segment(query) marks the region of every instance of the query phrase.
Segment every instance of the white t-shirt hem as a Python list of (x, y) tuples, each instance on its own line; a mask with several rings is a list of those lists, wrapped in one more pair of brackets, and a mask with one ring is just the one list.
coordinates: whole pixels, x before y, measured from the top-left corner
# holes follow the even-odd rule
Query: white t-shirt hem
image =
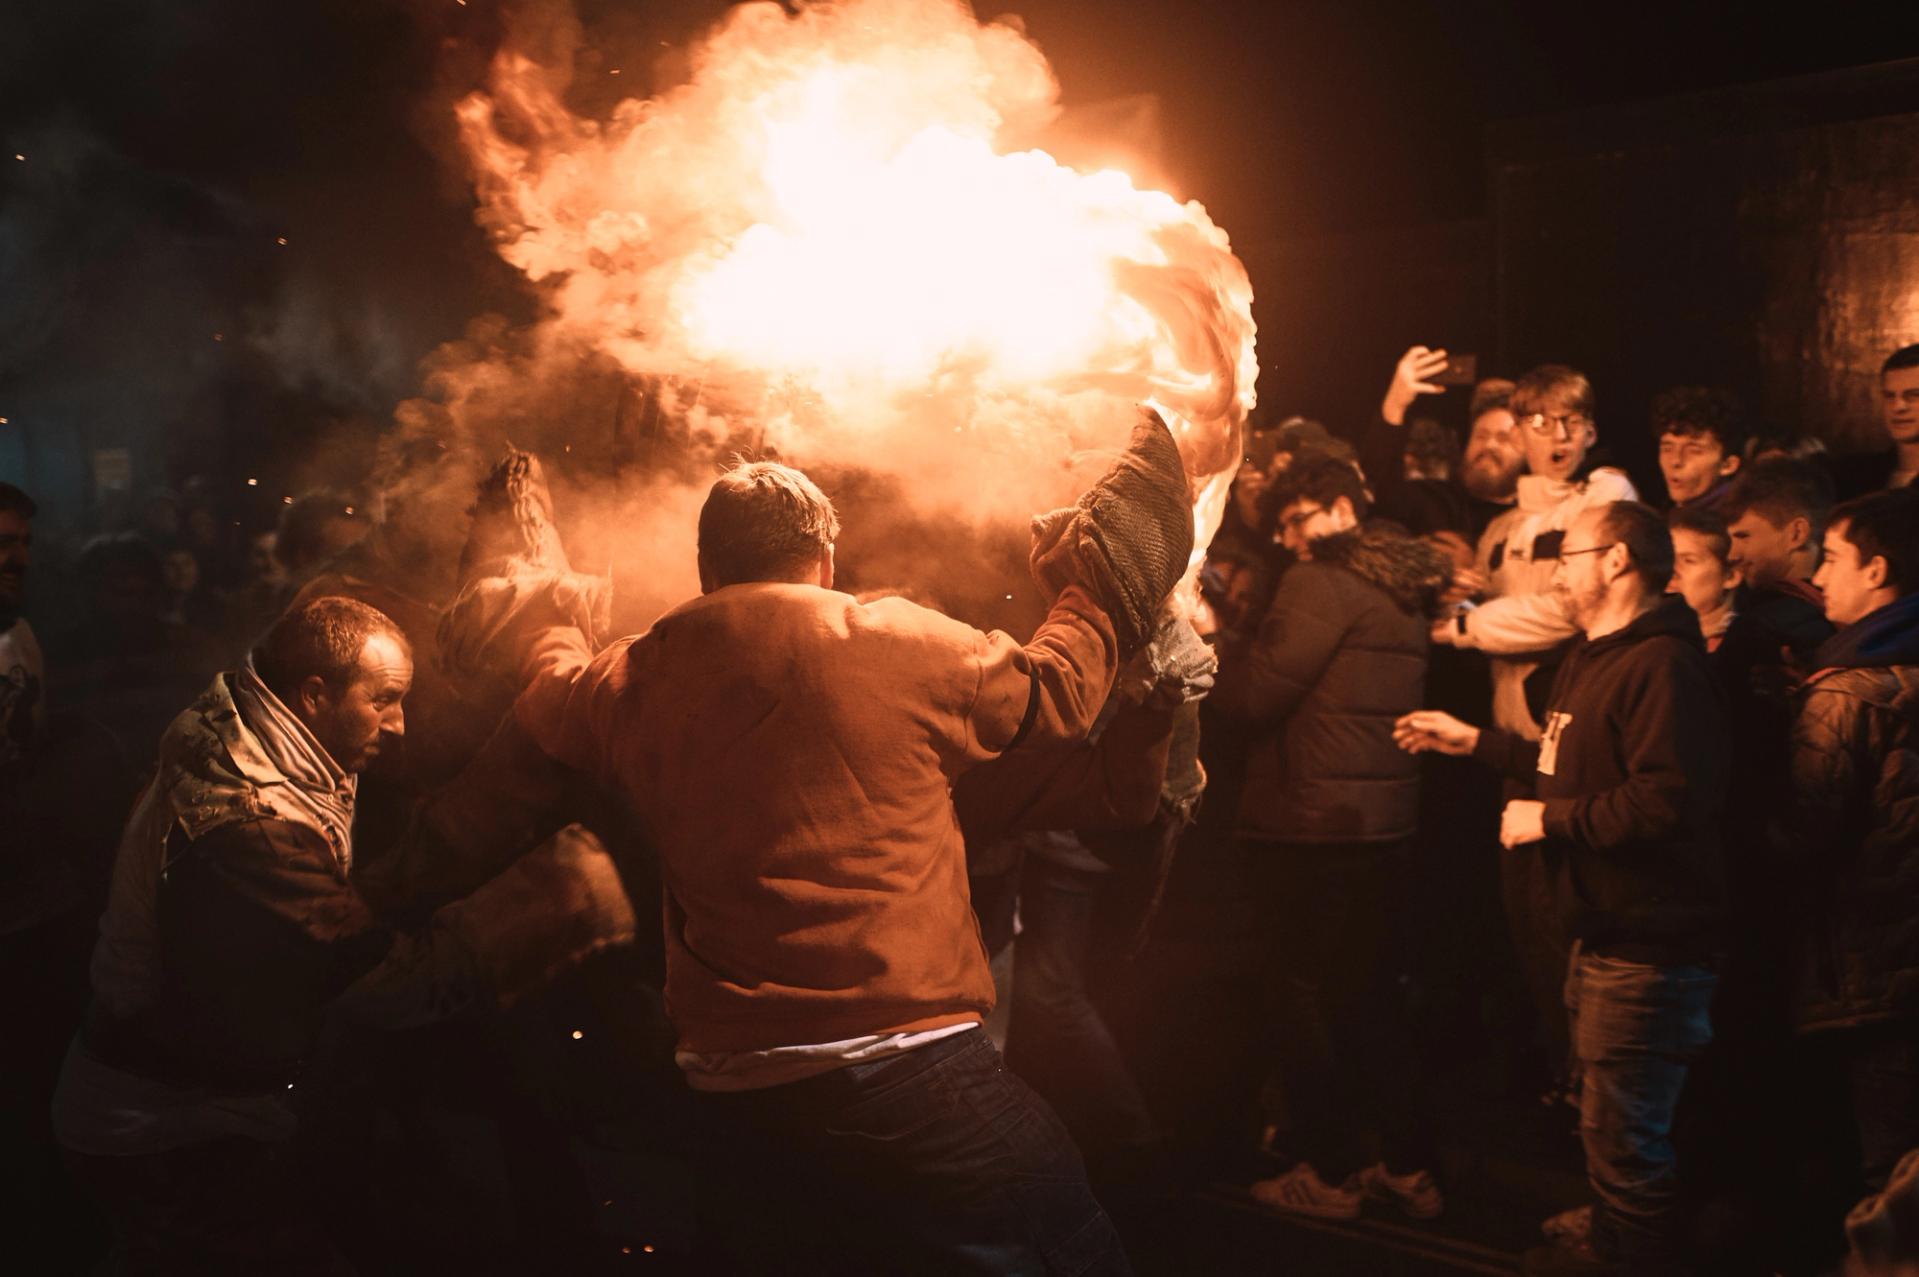
[(694, 1090), (710, 1092), (732, 1092), (758, 1089), (794, 1082), (852, 1064), (869, 1062), (913, 1050), (959, 1033), (980, 1028), (979, 1020), (972, 1020), (922, 1031), (868, 1035), (826, 1043), (797, 1045), (742, 1052), (707, 1052), (675, 1051), (675, 1061)]

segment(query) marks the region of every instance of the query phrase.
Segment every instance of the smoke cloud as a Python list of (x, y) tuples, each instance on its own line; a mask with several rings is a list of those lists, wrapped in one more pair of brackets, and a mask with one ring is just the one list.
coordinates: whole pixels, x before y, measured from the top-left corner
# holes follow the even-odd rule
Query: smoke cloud
[[(577, 567), (612, 573), (627, 622), (638, 623), (694, 591), (693, 512), (716, 471), (738, 456), (778, 456), (808, 468), (844, 508), (843, 571), (854, 588), (903, 587), (1016, 628), (1026, 516), (1072, 500), (1124, 440), (1139, 400), (1160, 404), (1181, 439), (1205, 532), (1220, 508), (1255, 376), (1247, 276), (1202, 207), (1143, 189), (1119, 172), (1076, 172), (1048, 155), (1061, 104), (1047, 60), (1013, 21), (983, 23), (951, 0), (850, 0), (842, 5), (741, 5), (696, 39), (666, 47), (628, 11), (595, 12), (590, 28), (561, 0), (366, 9), (326, 0), (281, 11), (263, 28), (234, 0), (185, 10), (148, 1), (109, 32), (47, 6), (35, 55), (13, 63), (35, 104), (8, 138), (24, 154), (0, 205), (0, 258), (12, 283), (0, 319), (12, 357), (0, 372), (0, 414), (16, 418), (0, 462), (49, 496), (49, 523), (81, 519), (88, 448), (132, 446), (137, 489), (208, 468), (270, 517), (285, 492), (371, 480), (387, 508), (456, 543), (475, 480), (508, 442), (544, 457)], [(285, 61), (295, 48), (317, 81), (357, 86), (320, 107)], [(86, 83), (32, 73), (39, 65), (80, 68)]]
[(856, 580), (978, 602), (1009, 600), (1006, 528), (1073, 499), (1125, 439), (1140, 400), (1155, 402), (1176, 429), (1206, 536), (1218, 518), (1257, 373), (1247, 274), (1200, 205), (1138, 188), (1121, 172), (1080, 173), (1006, 140), (1042, 138), (1058, 111), (1056, 84), (1041, 52), (1013, 24), (980, 22), (951, 0), (854, 0), (838, 5), (737, 6), (685, 54), (680, 83), (590, 114), (574, 103), (604, 99), (608, 59), (563, 2), (509, 4), (485, 86), (454, 108), (482, 229), (537, 294), (541, 315), (530, 325), (482, 321), (431, 360), (425, 393), (401, 408), (399, 430), (446, 439), (448, 500), (506, 439), (548, 458), (578, 567), (605, 569), (659, 603), (691, 583), (693, 510), (714, 472), (736, 455), (779, 456), (812, 470), (857, 519), (888, 529), (887, 542), (842, 555)]

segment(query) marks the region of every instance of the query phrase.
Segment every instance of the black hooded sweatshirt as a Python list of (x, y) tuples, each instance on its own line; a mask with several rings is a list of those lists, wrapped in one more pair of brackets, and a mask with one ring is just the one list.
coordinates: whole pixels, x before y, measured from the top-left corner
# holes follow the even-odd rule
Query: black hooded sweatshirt
[(1708, 664), (1696, 617), (1680, 597), (1669, 596), (1621, 630), (1575, 644), (1553, 680), (1541, 742), (1528, 742), (1490, 727), (1481, 733), (1477, 756), (1531, 786), (1544, 804), (1545, 841), (1507, 853), (1541, 855), (1553, 881), (1560, 921), (1588, 952), (1659, 965), (1709, 960), (1720, 950), (1724, 908), (1724, 872), (1718, 822), (1726, 794), (1730, 749), (1722, 695)]

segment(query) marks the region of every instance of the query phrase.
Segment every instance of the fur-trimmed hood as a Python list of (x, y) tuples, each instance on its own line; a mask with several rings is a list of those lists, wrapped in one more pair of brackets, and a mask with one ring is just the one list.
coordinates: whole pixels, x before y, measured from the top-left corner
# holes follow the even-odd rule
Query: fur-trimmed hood
[(1453, 565), (1444, 552), (1422, 540), (1414, 539), (1388, 525), (1374, 523), (1313, 541), (1313, 560), (1342, 568), (1381, 588), (1405, 611), (1433, 617), (1441, 610), (1441, 597), (1453, 578)]

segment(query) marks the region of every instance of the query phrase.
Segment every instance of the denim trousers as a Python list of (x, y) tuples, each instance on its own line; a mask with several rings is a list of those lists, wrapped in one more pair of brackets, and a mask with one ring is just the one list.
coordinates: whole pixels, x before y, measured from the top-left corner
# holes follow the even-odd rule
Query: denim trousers
[(743, 1271), (874, 1273), (1126, 1274), (1131, 1271), (1119, 1238), (1088, 1184), (1080, 1155), (1060, 1120), (1034, 1092), (1008, 1071), (984, 1032), (972, 1029), (901, 1054), (762, 1090), (703, 1096), (714, 1125), (715, 1182), (726, 1201), (716, 1204)]
[(1332, 1183), (1378, 1160), (1399, 1175), (1436, 1167), (1417, 1049), (1403, 989), (1413, 852), (1408, 842), (1376, 844), (1292, 844), (1247, 841), (1243, 845), (1268, 923), (1267, 996), (1290, 1125), (1283, 1144)]
[(1103, 1158), (1151, 1149), (1157, 1137), (1157, 1128), (1119, 1046), (1091, 998), (1088, 982), (1099, 893), (1106, 884), (1106, 876), (1028, 855), (1021, 874), (1020, 911), (1023, 929), (1017, 941), (1006, 1056), (1010, 1066), (1058, 1112), (1088, 1157), (1099, 1167)]
[(1565, 994), (1574, 1055), (1582, 1072), (1580, 1129), (1590, 1183), (1598, 1198), (1593, 1227), (1594, 1246), (1601, 1254), (1618, 1260), (1626, 1272), (1661, 1272), (1672, 1266), (1681, 1247), (1678, 1214), (1680, 1186), (1672, 1132), (1674, 1114), (1689, 1070), (1711, 1040), (1710, 1007), (1719, 977), (1709, 965), (1652, 965), (1589, 952), (1575, 944), (1569, 963)]

